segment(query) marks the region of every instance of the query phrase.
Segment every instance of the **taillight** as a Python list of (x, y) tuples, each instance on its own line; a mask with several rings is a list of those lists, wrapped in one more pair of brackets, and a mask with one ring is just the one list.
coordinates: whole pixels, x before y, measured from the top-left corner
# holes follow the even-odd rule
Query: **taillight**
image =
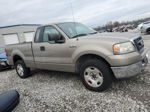
[(8, 55), (8, 53), (5, 47), (5, 53), (7, 57)]

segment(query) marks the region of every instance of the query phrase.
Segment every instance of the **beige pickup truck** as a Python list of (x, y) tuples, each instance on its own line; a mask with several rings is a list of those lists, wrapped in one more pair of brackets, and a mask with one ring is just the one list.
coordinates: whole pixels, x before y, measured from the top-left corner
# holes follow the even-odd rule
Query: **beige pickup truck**
[(122, 33), (107, 33), (101, 34), (97, 32), (92, 29), (87, 27), (80, 23), (72, 22), (67, 22), (65, 23), (51, 24), (38, 27), (34, 38), (32, 42), (16, 44), (17, 45), (10, 45), (5, 48), (8, 54), (8, 59), (10, 64), (15, 66), (17, 74), (22, 78), (26, 78), (26, 77), (30, 76), (30, 68), (44, 69), (48, 70), (61, 71), (67, 72), (80, 73), (81, 79), (85, 87), (90, 90), (97, 91), (102, 91), (108, 88), (112, 82), (114, 78), (118, 79), (132, 77), (143, 71), (148, 62), (147, 56), (147, 49), (144, 48), (144, 44), (141, 36), (137, 35)]

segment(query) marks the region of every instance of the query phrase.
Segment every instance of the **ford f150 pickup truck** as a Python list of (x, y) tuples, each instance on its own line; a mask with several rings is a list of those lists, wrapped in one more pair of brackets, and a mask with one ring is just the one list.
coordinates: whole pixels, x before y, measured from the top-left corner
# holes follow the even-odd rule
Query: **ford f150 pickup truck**
[(32, 42), (16, 44), (14, 45), (8, 45), (6, 49), (7, 50), (8, 58), (10, 64), (15, 66), (17, 74), (22, 78), (27, 78), (30, 74), (30, 68), (45, 69), (49, 70), (79, 73), (84, 86), (90, 90), (97, 91), (102, 91), (107, 89), (112, 82), (114, 78), (118, 79), (131, 77), (136, 75), (142, 72), (146, 66), (148, 62), (147, 56), (147, 50), (144, 46), (144, 43), (141, 36), (133, 34), (111, 33), (107, 33), (101, 34), (92, 29), (87, 27), (81, 23), (73, 22), (68, 22), (64, 23), (61, 23), (45, 25), (38, 27), (34, 38)]

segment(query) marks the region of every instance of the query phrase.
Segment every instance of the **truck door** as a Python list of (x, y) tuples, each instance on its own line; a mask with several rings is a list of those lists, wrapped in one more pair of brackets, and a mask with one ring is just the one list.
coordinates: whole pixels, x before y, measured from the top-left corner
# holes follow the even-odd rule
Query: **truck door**
[[(37, 30), (35, 38), (35, 42), (33, 44), (33, 51), (35, 63), (37, 68), (47, 69), (52, 70), (56, 70), (65, 71), (65, 69), (69, 69), (67, 67), (71, 62), (71, 53), (69, 53), (69, 48), (66, 40), (63, 35), (60, 34), (60, 32), (53, 26), (45, 26), (47, 27), (42, 27), (42, 28)], [(58, 33), (62, 36), (61, 37), (61, 39), (65, 41), (62, 43), (55, 43), (55, 41), (49, 41), (49, 40), (48, 34), (52, 33)]]

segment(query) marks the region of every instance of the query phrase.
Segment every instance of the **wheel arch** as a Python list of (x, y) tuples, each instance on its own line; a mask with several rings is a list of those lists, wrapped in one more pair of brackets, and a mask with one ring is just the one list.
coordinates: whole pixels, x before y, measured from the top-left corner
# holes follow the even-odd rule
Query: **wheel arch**
[(13, 63), (15, 64), (18, 60), (22, 60), (23, 62), (23, 58), (22, 57), (18, 55), (14, 55), (13, 58)]
[(146, 29), (146, 33), (150, 33), (150, 27)]
[(85, 63), (83, 62), (89, 59), (95, 59), (103, 61), (106, 65), (107, 63), (108, 68), (109, 67), (112, 74), (112, 77), (114, 81), (116, 78), (111, 68), (111, 66), (109, 62), (103, 57), (96, 54), (83, 54), (85, 55), (81, 55), (77, 60), (75, 64), (75, 72), (78, 73), (79, 73), (81, 65), (83, 64), (81, 63)]
[(82, 64), (83, 63), (87, 60), (90, 59), (96, 59), (101, 60), (106, 63), (110, 68), (111, 66), (107, 60), (103, 57), (96, 54), (90, 53), (88, 54), (84, 54), (79, 57), (78, 58), (76, 61), (75, 66), (76, 70), (75, 68), (76, 72), (79, 72), (80, 67)]

